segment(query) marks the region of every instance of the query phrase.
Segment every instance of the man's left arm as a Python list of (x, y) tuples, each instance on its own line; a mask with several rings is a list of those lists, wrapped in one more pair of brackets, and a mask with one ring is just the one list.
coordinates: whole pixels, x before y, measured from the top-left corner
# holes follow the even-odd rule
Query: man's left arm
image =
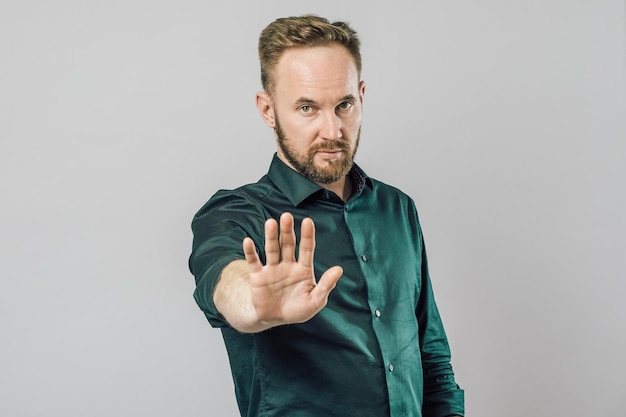
[(429, 274), (424, 242), (420, 228), (422, 272), (422, 284), (419, 299), (416, 310), (416, 314), (419, 325), (420, 346), (424, 375), (424, 394), (423, 417), (439, 417), (464, 416), (464, 392), (456, 383), (450, 361), (451, 357), (449, 345), (438, 309), (436, 305)]

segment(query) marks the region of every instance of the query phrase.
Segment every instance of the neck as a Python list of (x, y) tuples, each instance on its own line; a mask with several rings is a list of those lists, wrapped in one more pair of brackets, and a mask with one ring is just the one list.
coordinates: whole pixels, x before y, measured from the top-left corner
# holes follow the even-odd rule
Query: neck
[(316, 183), (326, 189), (334, 193), (341, 198), (344, 202), (348, 199), (352, 192), (352, 181), (347, 177), (349, 176), (345, 176), (337, 181), (333, 183), (328, 184)]
[[(312, 179), (311, 180), (321, 187), (326, 189), (334, 193), (338, 196), (345, 202), (350, 196), (352, 192), (352, 182), (347, 174), (340, 179), (332, 183), (321, 183)], [(279, 148), (277, 153), (278, 157), (288, 166), (293, 170), (300, 173), (283, 153)]]

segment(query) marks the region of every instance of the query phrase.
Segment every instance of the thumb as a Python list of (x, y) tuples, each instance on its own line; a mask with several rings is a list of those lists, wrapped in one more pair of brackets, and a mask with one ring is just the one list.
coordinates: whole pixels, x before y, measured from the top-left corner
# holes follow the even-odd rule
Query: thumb
[(316, 286), (311, 292), (311, 296), (314, 298), (315, 302), (319, 307), (319, 309), (323, 308), (327, 304), (327, 300), (330, 293), (335, 287), (338, 281), (341, 277), (343, 273), (343, 268), (339, 266), (333, 266), (326, 271), (321, 277)]

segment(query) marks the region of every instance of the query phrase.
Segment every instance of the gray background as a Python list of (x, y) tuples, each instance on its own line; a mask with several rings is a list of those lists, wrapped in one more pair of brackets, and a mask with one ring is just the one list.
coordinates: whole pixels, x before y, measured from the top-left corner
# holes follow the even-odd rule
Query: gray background
[(256, 112), (253, 95), (259, 88), (256, 43), (259, 31), (275, 17), (311, 12), (351, 22), (362, 35), (366, 90), (362, 145), (356, 160), (371, 175), (401, 188), (416, 199), (425, 232), (435, 290), (450, 339), (458, 381), (467, 391), (467, 416), (580, 416), (623, 415), (625, 409), (626, 293), (625, 149), (624, 2), (601, 0), (477, 0), (382, 2), (373, 5), (355, 1), (290, 2), (130, 1), (0, 1), (0, 416), (234, 416), (236, 412), (232, 385), (220, 334), (209, 326), (192, 299), (193, 279), (186, 267), (191, 241), (189, 223), (196, 210), (217, 190), (255, 181), (266, 172), (274, 148), (273, 137)]

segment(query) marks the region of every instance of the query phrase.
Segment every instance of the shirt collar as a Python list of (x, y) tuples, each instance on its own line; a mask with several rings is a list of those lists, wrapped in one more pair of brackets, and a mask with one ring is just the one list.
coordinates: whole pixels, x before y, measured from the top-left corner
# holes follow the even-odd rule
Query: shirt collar
[[(295, 206), (297, 206), (313, 194), (323, 189), (323, 188), (297, 172), (284, 163), (275, 153), (268, 173), (269, 178), (274, 184), (290, 201)], [(352, 181), (353, 185), (353, 195), (359, 195), (363, 190), (366, 185), (373, 189), (372, 181), (358, 165), (354, 164), (348, 175)]]

